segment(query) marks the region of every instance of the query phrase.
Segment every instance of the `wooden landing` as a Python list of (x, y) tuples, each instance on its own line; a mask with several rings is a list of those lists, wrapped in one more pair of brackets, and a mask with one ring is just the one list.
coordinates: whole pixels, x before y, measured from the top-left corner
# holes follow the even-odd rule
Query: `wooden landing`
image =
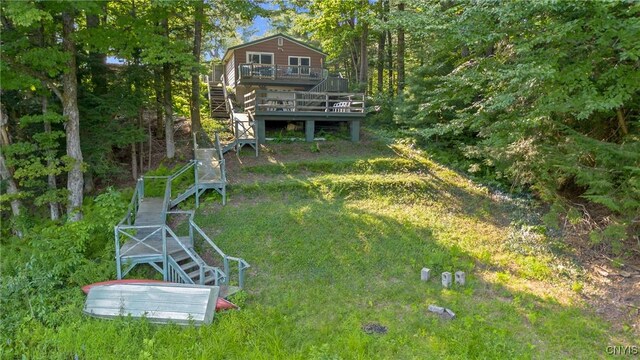
[(163, 225), (165, 222), (162, 212), (163, 208), (163, 198), (146, 197), (140, 202), (134, 225), (138, 226), (155, 225)]
[(245, 113), (234, 113), (235, 121), (234, 121), (236, 128), (236, 132), (237, 132), (236, 136), (237, 140), (255, 140), (256, 135), (254, 129), (254, 128), (251, 124), (249, 119), (249, 115)]
[(210, 149), (200, 148), (195, 150), (195, 157), (201, 164), (198, 169), (198, 182), (202, 184), (213, 183), (221, 183), (223, 180), (222, 170), (219, 157), (220, 157), (219, 151), (216, 149)]
[[(162, 256), (162, 231), (165, 221), (163, 214), (163, 207), (164, 203), (162, 198), (147, 197), (141, 200), (134, 224), (136, 226), (149, 226), (149, 228), (137, 229), (137, 233), (132, 230), (129, 233), (139, 240), (133, 239), (125, 235), (121, 235), (121, 238), (126, 241), (119, 251), (123, 259), (135, 257)], [(183, 250), (173, 237), (167, 236), (167, 252), (170, 254)], [(189, 237), (179, 237), (181, 243), (188, 247), (192, 247), (193, 245)]]
[(216, 286), (208, 286), (177, 284), (120, 284), (118, 285), (107, 285), (94, 287), (89, 291), (83, 311), (87, 314), (95, 317), (108, 318), (115, 318), (121, 316), (144, 317), (154, 323), (173, 323), (185, 325), (192, 323), (196, 325), (212, 323), (215, 312), (216, 304), (220, 289)]
[[(163, 253), (162, 250), (162, 242), (161, 231), (158, 231), (157, 233), (140, 242), (130, 238), (127, 241), (120, 249), (120, 254), (123, 260), (135, 257), (161, 257)], [(172, 254), (183, 250), (182, 246), (176, 242), (176, 240), (170, 236), (167, 236), (167, 253)], [(187, 248), (192, 248), (194, 243), (186, 236), (184, 237), (179, 237), (179, 241)], [(135, 236), (139, 239), (141, 239), (145, 237)]]

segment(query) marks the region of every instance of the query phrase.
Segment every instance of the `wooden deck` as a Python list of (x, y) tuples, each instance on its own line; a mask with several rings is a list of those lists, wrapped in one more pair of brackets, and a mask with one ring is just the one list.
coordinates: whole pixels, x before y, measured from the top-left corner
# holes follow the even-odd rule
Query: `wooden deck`
[(245, 111), (250, 112), (257, 122), (258, 142), (263, 144), (266, 140), (265, 130), (267, 121), (303, 121), (305, 125), (305, 135), (306, 141), (314, 141), (315, 121), (342, 121), (347, 122), (350, 128), (351, 140), (355, 142), (359, 141), (360, 121), (366, 116), (364, 94), (327, 92), (273, 91), (275, 90), (257, 90), (245, 95)]

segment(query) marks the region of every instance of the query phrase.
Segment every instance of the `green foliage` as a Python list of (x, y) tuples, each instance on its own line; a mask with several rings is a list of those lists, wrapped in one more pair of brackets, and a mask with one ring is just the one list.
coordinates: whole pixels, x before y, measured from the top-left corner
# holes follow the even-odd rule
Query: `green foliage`
[(461, 168), (480, 176), (535, 190), (543, 199), (554, 201), (560, 197), (572, 200), (577, 197), (602, 205), (628, 223), (640, 213), (640, 132), (638, 106), (640, 102), (640, 73), (637, 64), (640, 48), (634, 39), (640, 38), (639, 4), (634, 2), (475, 2), (435, 3), (415, 1), (416, 11), (395, 15), (395, 21), (401, 21), (411, 35), (427, 45), (413, 50), (423, 61), (413, 69), (395, 119), (408, 134), (450, 153), (453, 158), (461, 158)]
[[(26, 340), (31, 336), (24, 332), (43, 326), (54, 328), (69, 321), (68, 316), (75, 317), (83, 301), (79, 287), (89, 283), (110, 278), (115, 274), (113, 258), (113, 226), (122, 215), (126, 206), (126, 200), (116, 191), (110, 189), (88, 203), (84, 209), (86, 215), (82, 221), (62, 224), (50, 222), (40, 223), (28, 229), (23, 239), (10, 239), (2, 244), (3, 249), (0, 293), (2, 301), (2, 321), (0, 321), (0, 335), (3, 344), (9, 344), (8, 354), (18, 354), (30, 348), (30, 342), (22, 343), (18, 334), (24, 334)], [(14, 343), (6, 342), (10, 339), (14, 339)], [(33, 340), (38, 341), (35, 334)]]

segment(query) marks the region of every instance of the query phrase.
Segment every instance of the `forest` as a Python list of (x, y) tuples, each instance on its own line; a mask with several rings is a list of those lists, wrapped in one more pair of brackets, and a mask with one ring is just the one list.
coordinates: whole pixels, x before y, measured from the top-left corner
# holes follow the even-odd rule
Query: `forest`
[[(0, 94), (0, 302), (0, 357), (5, 358), (155, 358), (214, 357), (247, 358), (373, 358), (414, 357), (432, 350), (435, 357), (603, 357), (606, 345), (628, 345), (638, 351), (640, 284), (640, 1), (304, 0), (220, 0), (8, 1), (1, 1)], [(212, 326), (199, 328), (161, 327), (125, 318), (108, 323), (83, 316), (79, 286), (115, 277), (113, 227), (124, 214), (136, 180), (144, 174), (165, 174), (189, 159), (191, 133), (225, 131), (225, 122), (211, 117), (205, 80), (228, 47), (279, 32), (324, 50), (328, 70), (349, 80), (350, 91), (366, 94), (363, 144), (344, 145), (339, 139), (309, 145), (274, 142), (261, 145), (261, 158), (283, 156), (280, 163), (228, 159), (239, 182), (230, 179), (230, 205), (221, 208), (212, 194), (198, 214), (210, 229), (223, 229), (219, 240), (242, 254), (242, 240), (282, 238), (293, 260), (283, 258), (270, 244), (245, 244), (249, 257), (272, 256), (273, 264), (261, 259), (246, 292), (235, 299), (244, 309), (218, 317)], [(369, 282), (344, 278), (351, 271), (380, 271), (380, 278), (401, 279), (430, 257), (439, 271), (454, 266), (479, 273), (471, 288), (443, 294), (430, 287), (427, 292), (432, 298), (472, 307), (465, 295), (479, 294), (482, 312), (445, 323), (430, 321), (434, 334), (408, 319), (379, 340), (345, 326), (375, 317), (379, 306), (381, 321), (417, 316), (419, 305), (387, 308), (386, 303), (416, 301), (420, 288), (385, 283), (378, 289), (396, 294), (393, 299), (344, 297), (344, 310), (314, 312), (317, 297), (325, 294), (317, 284), (296, 295), (296, 287), (330, 278), (338, 284), (328, 293), (340, 298), (353, 281), (353, 294), (368, 294)], [(326, 238), (311, 219), (298, 234), (286, 216), (306, 218), (306, 210), (332, 229), (336, 215), (349, 220), (334, 232), (346, 240), (331, 245), (348, 253), (361, 245), (347, 245), (353, 239), (378, 244), (375, 257), (365, 249), (352, 255), (364, 257), (339, 270), (315, 247), (301, 248), (307, 235), (319, 242)], [(607, 306), (616, 295), (623, 301), (617, 316), (592, 317), (589, 307)], [(499, 195), (529, 204), (522, 214), (494, 201)], [(545, 342), (550, 329), (560, 325), (573, 326), (563, 340)], [(293, 285), (261, 285), (265, 273)], [(525, 322), (530, 341), (508, 333)], [(387, 245), (386, 232), (407, 242)], [(321, 269), (306, 275), (289, 273), (287, 267), (297, 270)], [(611, 280), (593, 284), (594, 270)], [(266, 30), (252, 26), (259, 18), (269, 21)], [(299, 324), (311, 334), (307, 338), (294, 331)], [(553, 286), (567, 290), (554, 300)], [(458, 211), (466, 217), (452, 220), (448, 214)], [(136, 346), (130, 349), (122, 338), (127, 336)], [(404, 264), (390, 258), (396, 250)], [(546, 284), (531, 291), (531, 282)], [(196, 337), (198, 345), (183, 345)], [(424, 237), (435, 241), (419, 246)], [(334, 253), (335, 262), (348, 261)]]

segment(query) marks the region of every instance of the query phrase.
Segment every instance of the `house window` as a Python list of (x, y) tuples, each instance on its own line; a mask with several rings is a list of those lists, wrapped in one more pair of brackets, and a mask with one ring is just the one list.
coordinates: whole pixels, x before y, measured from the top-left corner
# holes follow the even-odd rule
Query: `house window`
[(270, 65), (274, 63), (274, 54), (272, 53), (250, 52), (247, 52), (247, 63), (262, 64), (270, 64)]
[(281, 37), (280, 36), (277, 40), (278, 47), (279, 46), (283, 46), (283, 38)]
[(289, 69), (292, 74), (296, 74), (309, 75), (310, 73), (310, 57), (290, 56), (288, 58), (289, 65)]

